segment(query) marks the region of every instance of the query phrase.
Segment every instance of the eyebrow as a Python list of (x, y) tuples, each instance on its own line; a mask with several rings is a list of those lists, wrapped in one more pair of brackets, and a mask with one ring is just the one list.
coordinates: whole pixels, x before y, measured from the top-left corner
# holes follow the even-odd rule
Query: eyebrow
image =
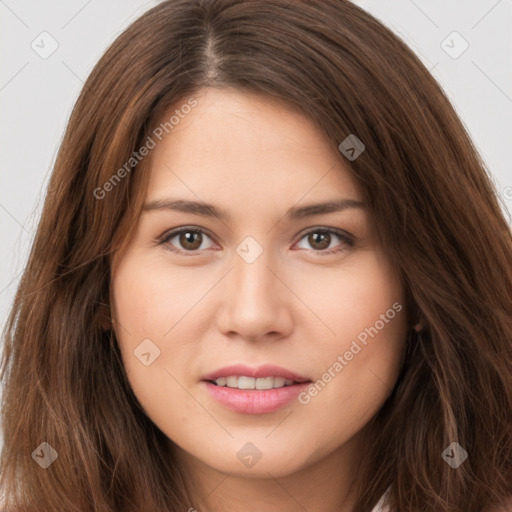
[[(158, 199), (146, 203), (143, 208), (144, 211), (172, 210), (200, 215), (208, 217), (215, 217), (223, 221), (230, 221), (231, 215), (226, 211), (207, 203), (187, 200), (169, 199)], [(314, 203), (303, 206), (290, 208), (284, 216), (286, 220), (290, 221), (312, 216), (331, 213), (353, 208), (365, 209), (364, 203), (360, 201), (352, 199), (335, 199), (326, 202)]]

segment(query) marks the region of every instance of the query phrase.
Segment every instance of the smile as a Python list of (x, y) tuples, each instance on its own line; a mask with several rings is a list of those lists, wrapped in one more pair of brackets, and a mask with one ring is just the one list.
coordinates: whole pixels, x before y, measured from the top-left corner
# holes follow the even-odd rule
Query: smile
[(257, 378), (245, 376), (229, 376), (227, 377), (221, 377), (211, 382), (216, 385), (222, 387), (235, 388), (245, 390), (266, 390), (280, 388), (293, 385), (294, 381), (290, 379), (286, 379), (282, 377), (271, 377)]
[(266, 364), (256, 368), (240, 364), (222, 368), (203, 376), (200, 384), (214, 401), (224, 408), (243, 414), (270, 414), (297, 400), (298, 395), (311, 384), (310, 380), (291, 370), (272, 364)]

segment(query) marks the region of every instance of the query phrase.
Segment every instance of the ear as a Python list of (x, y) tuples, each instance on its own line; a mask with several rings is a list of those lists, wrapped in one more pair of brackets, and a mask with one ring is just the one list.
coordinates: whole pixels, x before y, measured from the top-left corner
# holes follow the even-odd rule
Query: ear
[(424, 321), (420, 321), (414, 325), (413, 328), (417, 333), (421, 332), (425, 327), (425, 326), (423, 322)]
[(112, 329), (112, 322), (110, 314), (110, 309), (109, 304), (99, 303), (99, 307), (96, 314), (96, 323), (103, 331), (108, 331)]
[(419, 333), (425, 328), (426, 324), (424, 317), (420, 309), (415, 302), (411, 309), (410, 324), (409, 324), (415, 332)]

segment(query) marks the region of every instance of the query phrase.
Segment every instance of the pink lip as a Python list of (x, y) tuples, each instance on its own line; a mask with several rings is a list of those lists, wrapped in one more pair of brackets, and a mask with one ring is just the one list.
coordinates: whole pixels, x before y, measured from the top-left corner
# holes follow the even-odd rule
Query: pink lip
[[(210, 395), (223, 406), (238, 413), (251, 414), (265, 414), (274, 412), (291, 402), (309, 385), (311, 381), (283, 368), (272, 365), (264, 365), (257, 368), (252, 368), (242, 365), (238, 365), (223, 368), (204, 376), (202, 384)], [(233, 388), (221, 387), (209, 382), (221, 377), (229, 376), (246, 376), (256, 378), (260, 378), (273, 376), (295, 381), (293, 385), (280, 388), (265, 390), (241, 390)]]
[(208, 381), (215, 380), (220, 377), (239, 376), (246, 376), (255, 378), (274, 377), (280, 377), (298, 382), (306, 382), (310, 380), (298, 375), (284, 368), (273, 365), (263, 365), (256, 368), (252, 368), (244, 365), (234, 365), (222, 368), (204, 376), (201, 380)]
[(243, 390), (225, 387), (220, 387), (209, 382), (202, 382), (206, 389), (215, 400), (229, 409), (239, 413), (250, 414), (263, 414), (275, 412), (295, 399), (310, 383), (306, 382), (292, 385), (280, 388), (265, 390)]

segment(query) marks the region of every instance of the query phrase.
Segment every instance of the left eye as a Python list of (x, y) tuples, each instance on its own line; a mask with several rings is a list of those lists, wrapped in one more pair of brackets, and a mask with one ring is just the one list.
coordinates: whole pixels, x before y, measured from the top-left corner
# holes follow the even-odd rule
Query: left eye
[[(318, 229), (318, 228), (305, 233), (300, 240), (305, 240), (309, 245), (313, 247), (314, 252), (320, 254), (330, 254), (347, 250), (347, 248), (353, 246), (353, 240), (346, 234), (330, 229)], [(341, 241), (340, 248), (333, 250), (325, 250), (333, 247), (331, 244), (336, 238)], [(308, 249), (307, 247), (298, 247), (302, 249)]]

